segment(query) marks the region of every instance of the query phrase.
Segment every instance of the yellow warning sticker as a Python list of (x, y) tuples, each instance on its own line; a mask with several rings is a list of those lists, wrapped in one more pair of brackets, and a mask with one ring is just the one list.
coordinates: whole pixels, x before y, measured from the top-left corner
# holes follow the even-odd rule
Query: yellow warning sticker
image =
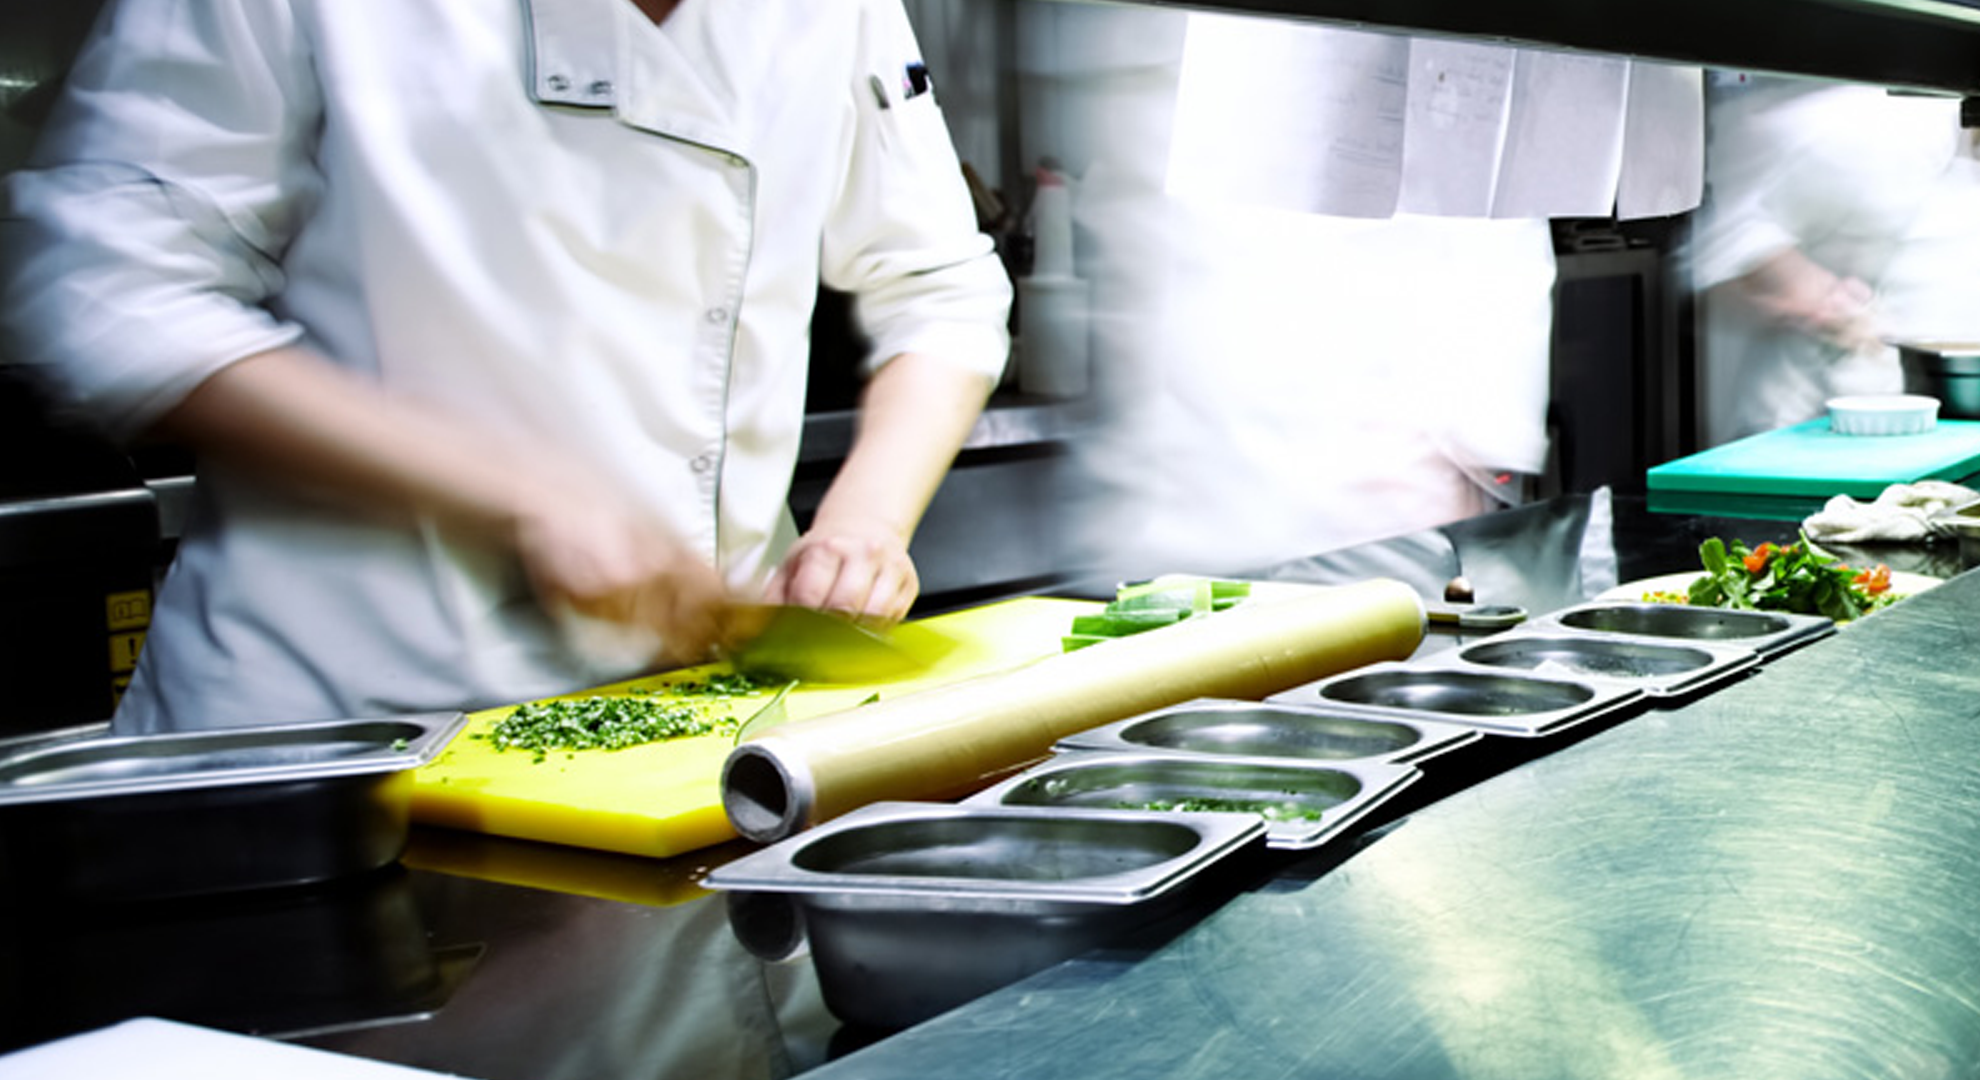
[(115, 672), (130, 671), (134, 669), (146, 635), (141, 632), (112, 634), (109, 639), (110, 671)]
[(106, 594), (107, 627), (111, 630), (130, 630), (147, 628), (150, 622), (152, 597), (147, 589)]

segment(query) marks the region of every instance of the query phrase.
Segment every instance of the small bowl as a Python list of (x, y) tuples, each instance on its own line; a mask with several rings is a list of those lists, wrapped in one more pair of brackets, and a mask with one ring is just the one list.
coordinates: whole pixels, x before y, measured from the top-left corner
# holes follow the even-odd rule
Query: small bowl
[(1831, 430), (1839, 434), (1855, 436), (1887, 436), (1919, 434), (1931, 431), (1936, 424), (1940, 403), (1937, 398), (1912, 394), (1846, 396), (1829, 399), (1827, 403)]

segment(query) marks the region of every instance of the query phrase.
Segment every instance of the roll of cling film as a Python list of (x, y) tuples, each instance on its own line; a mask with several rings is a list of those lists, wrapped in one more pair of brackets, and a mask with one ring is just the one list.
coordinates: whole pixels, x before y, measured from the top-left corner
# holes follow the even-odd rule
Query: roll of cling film
[(1255, 700), (1365, 664), (1409, 658), (1423, 639), (1426, 614), (1414, 591), (1396, 580), (1376, 579), (1281, 599), (1250, 602), (1215, 615), (1045, 658), (1026, 666), (771, 729), (733, 750), (722, 772), (722, 806), (742, 836), (767, 843), (875, 801), (958, 798), (1045, 757), (1057, 740), (1073, 733), (1199, 697)]

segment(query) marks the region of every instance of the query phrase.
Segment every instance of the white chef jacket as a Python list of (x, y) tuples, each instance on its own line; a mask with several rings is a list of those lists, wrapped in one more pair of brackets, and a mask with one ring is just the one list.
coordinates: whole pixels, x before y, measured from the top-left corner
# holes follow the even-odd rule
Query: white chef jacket
[[(1555, 261), (1547, 221), (1428, 217), (1346, 218), (1178, 197), (1165, 188), (1191, 14), (1147, 7), (1047, 4), (1020, 8), (1019, 33), (1053, 45), (1026, 53), (1030, 90), (1047, 96), (1053, 141), (1039, 145), (1075, 169), (1078, 274), (1092, 282), (1093, 386), (1109, 407), (1073, 459), (1094, 511), (1069, 522), (1068, 561), (1130, 578), (1177, 571), (1225, 574), (1465, 518), (1500, 506), (1498, 473), (1540, 473), (1548, 447), (1545, 426)], [(1323, 41), (1359, 33), (1322, 26), (1279, 29)], [(1270, 73), (1223, 72), (1267, 85)]]
[[(138, 432), (225, 364), (300, 341), (406, 398), (429, 401), (523, 437), (557, 440), (612, 475), (627, 499), (657, 510), (737, 587), (760, 585), (793, 534), (785, 499), (801, 429), (811, 307), (819, 280), (850, 293), (876, 359), (919, 351), (992, 375), (1004, 364), (1009, 287), (973, 216), (934, 96), (908, 78), (919, 51), (898, 0), (685, 0), (661, 27), (621, 0), (121, 0), (84, 49), (35, 160), (8, 181), (4, 305), (12, 355), (52, 374), (64, 397), (120, 436)], [(479, 706), (543, 696), (631, 674), (628, 658), (589, 652), (535, 602), (513, 556), (457, 538), (435, 520), (374, 518), (208, 467), (117, 727), (142, 731)]]
[[(1962, 145), (1958, 101), (1800, 79), (1721, 76), (1710, 99), (1711, 135), (1707, 158), (1709, 196), (1696, 221), (1689, 253), (1694, 287), (1701, 291), (1741, 277), (1776, 255), (1794, 248), (1838, 276), (1861, 279), (1877, 293), (1872, 312), (1880, 334), (1892, 339), (1969, 340), (1980, 334), (1980, 307), (1971, 300), (1980, 281), (1980, 166)], [(1706, 441), (1718, 443), (1818, 417), (1832, 395), (1896, 392), (1904, 382), (1894, 349), (1873, 348), (1853, 353), (1797, 328), (1782, 326), (1732, 299), (1711, 298), (1703, 307)]]

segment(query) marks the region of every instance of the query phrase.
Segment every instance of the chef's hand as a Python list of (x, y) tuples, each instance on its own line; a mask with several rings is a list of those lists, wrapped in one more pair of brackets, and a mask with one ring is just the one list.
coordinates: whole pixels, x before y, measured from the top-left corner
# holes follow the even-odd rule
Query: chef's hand
[[(717, 571), (659, 520), (602, 500), (567, 497), (541, 503), (518, 516), (513, 543), (539, 600), (553, 613), (570, 612), (616, 631), (614, 652), (641, 653), (625, 659), (667, 666), (695, 664), (711, 659), (718, 645), (728, 644), (730, 596)], [(603, 633), (591, 636), (600, 651), (608, 647)]]
[(1792, 248), (1773, 257), (1732, 283), (1743, 298), (1770, 318), (1852, 353), (1881, 346), (1875, 317), (1873, 289), (1861, 279), (1837, 275)]
[(847, 459), (827, 491), (806, 534), (796, 542), (765, 591), (768, 601), (822, 608), (887, 620), (904, 618), (919, 594), (920, 583), (907, 549), (915, 529), (993, 387), (986, 377), (925, 354), (903, 353), (881, 365), (864, 390), (857, 433)]
[(823, 516), (793, 546), (767, 587), (765, 600), (835, 611), (893, 622), (905, 617), (919, 593), (919, 581), (904, 539), (898, 531), (879, 522)]
[(203, 456), (293, 489), (304, 488), (357, 509), (428, 514), (516, 552), (546, 609), (638, 631), (653, 643), (648, 654), (625, 662), (699, 662), (722, 637), (728, 596), (716, 571), (657, 519), (636, 509), (587, 463), (553, 446), (495, 434), (433, 405), (383, 393), (373, 382), (300, 347), (285, 347), (240, 360), (209, 377), (158, 422), (158, 433), (192, 444)]

